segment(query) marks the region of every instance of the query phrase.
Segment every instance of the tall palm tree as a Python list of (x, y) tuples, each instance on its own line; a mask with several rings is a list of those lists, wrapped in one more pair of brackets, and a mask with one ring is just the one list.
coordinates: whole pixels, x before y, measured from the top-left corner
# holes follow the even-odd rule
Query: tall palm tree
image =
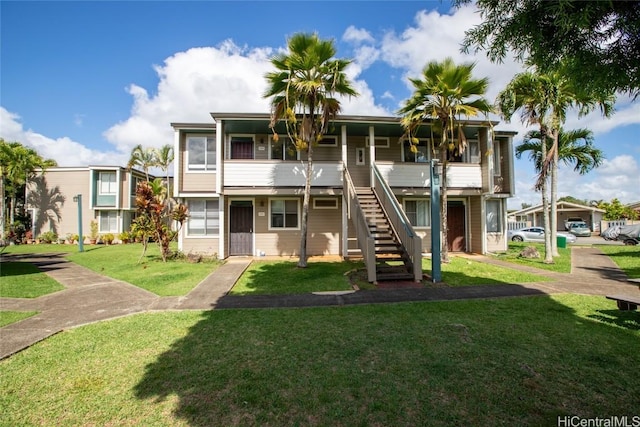
[(155, 165), (165, 172), (166, 178), (167, 193), (167, 197), (170, 198), (171, 197), (169, 180), (169, 167), (174, 159), (174, 150), (172, 145), (167, 144), (157, 149), (155, 149), (154, 153), (155, 161)]
[[(545, 235), (545, 262), (553, 263), (553, 256), (557, 256), (557, 184), (558, 140), (559, 132), (566, 119), (567, 110), (578, 107), (580, 117), (591, 111), (598, 105), (605, 116), (609, 116), (613, 109), (613, 96), (606, 93), (587, 92), (573, 86), (560, 70), (546, 74), (528, 71), (515, 76), (503, 91), (499, 94), (496, 102), (503, 118), (508, 121), (515, 112), (520, 110), (522, 122), (528, 125), (538, 125), (542, 137), (551, 136), (553, 143), (550, 147), (542, 143), (542, 164), (535, 186), (542, 194)], [(551, 177), (551, 202), (547, 198), (547, 189), (549, 177)]]
[[(558, 132), (558, 148), (557, 153), (558, 159), (568, 166), (573, 165), (575, 171), (582, 175), (601, 165), (604, 158), (603, 152), (594, 146), (594, 141), (593, 134), (589, 129), (582, 128), (565, 132), (562, 128)], [(543, 155), (542, 138), (540, 132), (535, 130), (527, 133), (524, 138), (523, 142), (516, 147), (515, 154), (518, 159), (525, 153), (529, 153), (528, 157), (533, 162), (536, 172), (540, 173), (545, 164)], [(555, 140), (547, 134), (546, 139), (546, 152), (551, 150)]]
[(449, 262), (448, 252), (447, 225), (447, 179), (448, 153), (457, 150), (461, 154), (466, 147), (462, 118), (467, 118), (485, 115), (492, 111), (492, 105), (484, 98), (489, 82), (487, 78), (476, 79), (471, 75), (476, 64), (470, 63), (458, 65), (449, 57), (441, 62), (431, 61), (423, 69), (421, 78), (410, 79), (415, 89), (412, 96), (397, 113), (403, 116), (401, 122), (412, 145), (419, 141), (415, 137), (420, 126), (429, 120), (436, 120), (436, 127), (442, 135), (436, 150), (443, 165), (441, 198), (442, 244), (442, 262)]
[(142, 168), (145, 174), (147, 182), (149, 180), (149, 174), (148, 172), (150, 168), (156, 165), (156, 158), (155, 153), (153, 148), (149, 147), (143, 148), (141, 144), (139, 144), (133, 148), (130, 155), (130, 159), (127, 166), (130, 169), (136, 166), (138, 166)]
[(306, 152), (307, 156), (306, 175), (301, 222), (301, 237), (298, 266), (302, 268), (307, 267), (307, 239), (308, 217), (313, 161), (313, 145), (322, 138), (328, 129), (330, 123), (341, 109), (340, 101), (333, 96), (358, 96), (346, 75), (344, 70), (352, 61), (344, 59), (333, 59), (336, 51), (332, 40), (320, 40), (317, 34), (297, 33), (288, 40), (288, 52), (275, 55), (270, 61), (276, 70), (266, 74), (268, 88), (263, 97), (271, 99), (271, 127), (274, 133), (274, 138), (278, 138), (275, 127), (281, 120), (285, 122), (287, 134), (297, 150)]

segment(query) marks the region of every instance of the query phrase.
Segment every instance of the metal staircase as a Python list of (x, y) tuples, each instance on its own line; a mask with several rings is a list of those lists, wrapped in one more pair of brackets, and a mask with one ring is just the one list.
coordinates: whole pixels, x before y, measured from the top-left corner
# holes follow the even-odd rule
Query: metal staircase
[(379, 200), (371, 187), (356, 187), (356, 195), (370, 233), (374, 240), (375, 266), (376, 281), (407, 280), (414, 280), (413, 264), (406, 249), (401, 242)]

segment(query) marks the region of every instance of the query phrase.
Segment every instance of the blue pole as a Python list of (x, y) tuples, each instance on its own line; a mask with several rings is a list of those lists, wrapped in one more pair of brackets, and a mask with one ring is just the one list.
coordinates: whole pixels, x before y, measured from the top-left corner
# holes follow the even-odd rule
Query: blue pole
[(79, 252), (83, 252), (83, 243), (84, 237), (83, 239), (82, 222), (82, 195), (78, 194), (76, 197), (78, 205), (78, 240)]
[(432, 283), (442, 282), (441, 267), (441, 244), (440, 231), (441, 227), (440, 208), (440, 177), (437, 170), (438, 160), (436, 159), (432, 159), (430, 165), (431, 206), (431, 249), (432, 257), (431, 261), (432, 267)]

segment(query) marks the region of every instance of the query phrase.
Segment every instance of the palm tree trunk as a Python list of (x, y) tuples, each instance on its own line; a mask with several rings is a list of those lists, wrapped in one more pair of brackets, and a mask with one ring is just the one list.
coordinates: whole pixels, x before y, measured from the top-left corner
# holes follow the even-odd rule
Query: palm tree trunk
[(312, 153), (313, 147), (311, 142), (309, 142), (307, 153), (308, 153), (307, 166), (304, 195), (303, 200), (301, 223), (301, 235), (298, 266), (300, 268), (307, 268), (307, 240), (308, 220), (308, 216), (310, 197), (310, 193), (312, 174)]
[(553, 142), (554, 140), (552, 149), (553, 155), (551, 167), (551, 188), (550, 193), (551, 197), (550, 224), (551, 233), (550, 234), (552, 253), (553, 258), (559, 256), (557, 241), (558, 220), (557, 207), (557, 192), (558, 170), (558, 140), (559, 136), (558, 129), (552, 130)]
[[(441, 211), (441, 231), (442, 235), (441, 248), (441, 261), (444, 263), (449, 263), (450, 261), (448, 253), (448, 224), (447, 219), (448, 211), (447, 180), (448, 160), (445, 152), (443, 163), (441, 182), (441, 199), (440, 203)], [(440, 230), (432, 230), (432, 232), (440, 232)]]
[(546, 136), (546, 128), (541, 126), (540, 134), (543, 142), (541, 145), (541, 156), (543, 160), (543, 164), (540, 171), (542, 175), (541, 184), (543, 212), (543, 223), (545, 238), (545, 257), (544, 262), (549, 264), (553, 263), (550, 231), (549, 204), (547, 193), (547, 182), (548, 184), (547, 172), (544, 166), (544, 159), (546, 159), (547, 151), (547, 147), (545, 142)]

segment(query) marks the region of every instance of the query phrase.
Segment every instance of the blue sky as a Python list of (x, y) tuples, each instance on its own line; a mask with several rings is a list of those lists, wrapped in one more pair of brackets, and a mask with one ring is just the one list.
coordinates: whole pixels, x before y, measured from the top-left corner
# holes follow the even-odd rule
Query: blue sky
[[(488, 95), (491, 100), (522, 66), (507, 58), (504, 64), (491, 64), (482, 53), (475, 56), (464, 55), (458, 50), (465, 30), (481, 21), (473, 6), (453, 11), (446, 1), (310, 1), (164, 2), (0, 1), (0, 137), (35, 147), (44, 157), (54, 158), (60, 165), (125, 164), (132, 147), (139, 143), (151, 147), (174, 142), (170, 122), (210, 122), (209, 112), (268, 112), (267, 101), (261, 98), (264, 88), (263, 74), (270, 70), (269, 57), (285, 46), (287, 37), (299, 31), (318, 32), (321, 37), (335, 39), (339, 57), (354, 58), (349, 74), (361, 95), (343, 107), (344, 114), (392, 115), (411, 92), (407, 78), (416, 76), (427, 61), (452, 56), (457, 62), (476, 61), (476, 77), (488, 76), (492, 82)], [(573, 113), (565, 128), (588, 127), (594, 131), (597, 144), (607, 158), (602, 167), (580, 178), (568, 168), (561, 168), (559, 193), (585, 199), (609, 199), (617, 197), (624, 202), (640, 201), (640, 101), (632, 102), (622, 95), (613, 118), (605, 120), (595, 113), (579, 121)], [(526, 159), (516, 162), (517, 195), (508, 205), (518, 209), (523, 202), (539, 204), (539, 195), (532, 191), (533, 169)], [(522, 136), (526, 130), (515, 116), (511, 123), (500, 123), (499, 129), (518, 130)]]

